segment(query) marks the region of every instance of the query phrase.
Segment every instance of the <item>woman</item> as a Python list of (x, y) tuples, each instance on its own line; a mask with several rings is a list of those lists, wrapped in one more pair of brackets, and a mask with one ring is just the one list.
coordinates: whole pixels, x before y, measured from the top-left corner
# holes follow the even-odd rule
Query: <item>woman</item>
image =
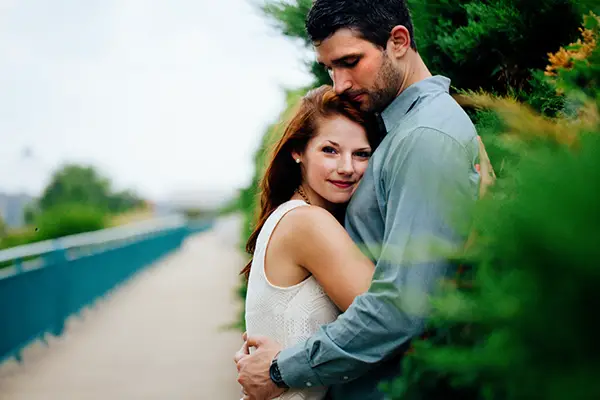
[[(375, 265), (358, 248), (350, 238), (341, 224), (345, 206), (350, 199), (367, 167), (370, 155), (380, 141), (373, 117), (362, 113), (345, 101), (337, 97), (330, 86), (323, 86), (308, 93), (277, 144), (261, 184), (261, 207), (258, 225), (247, 242), (247, 251), (254, 256), (242, 272), (249, 278), (246, 302), (246, 323), (248, 335), (267, 335), (286, 347), (308, 338), (323, 325), (335, 320), (341, 311), (345, 311), (357, 296), (368, 290)], [(279, 399), (323, 399), (327, 388), (313, 388), (285, 392)]]
[[(248, 334), (267, 334), (286, 346), (307, 338), (322, 325), (331, 322), (348, 307), (355, 297), (368, 289), (374, 267), (373, 263), (359, 251), (344, 229), (341, 223), (345, 206), (350, 199), (367, 167), (369, 158), (379, 141), (374, 118), (362, 113), (336, 95), (330, 86), (323, 86), (310, 92), (305, 96), (275, 149), (261, 184), (261, 208), (258, 223), (247, 244), (247, 249), (254, 257), (243, 271), (249, 278), (246, 302), (246, 322)], [(302, 391), (287, 391), (280, 399), (322, 399), (326, 388), (309, 388)]]

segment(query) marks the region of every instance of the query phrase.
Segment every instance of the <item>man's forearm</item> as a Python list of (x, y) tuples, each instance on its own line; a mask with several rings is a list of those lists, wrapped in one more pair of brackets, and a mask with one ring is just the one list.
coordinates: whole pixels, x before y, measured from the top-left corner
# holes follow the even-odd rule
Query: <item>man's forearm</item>
[[(285, 349), (279, 354), (278, 361), (283, 380), (291, 387), (300, 388), (315, 386), (328, 386), (349, 381), (358, 378), (381, 361), (396, 354), (413, 337), (421, 333), (424, 327), (424, 315), (420, 312), (399, 306), (403, 304), (415, 304), (415, 295), (422, 292), (419, 284), (413, 287), (417, 290), (406, 290), (404, 294), (399, 292), (400, 284), (387, 280), (375, 281), (369, 292), (358, 297), (350, 308), (333, 323), (324, 326), (308, 340), (295, 346)], [(410, 281), (420, 276), (430, 276), (433, 285), (433, 277), (443, 275), (448, 265), (440, 262), (402, 267), (395, 266), (399, 274), (393, 280), (403, 280), (405, 285), (411, 286)], [(410, 272), (410, 277), (406, 277), (406, 272)], [(422, 298), (417, 302), (423, 304)]]

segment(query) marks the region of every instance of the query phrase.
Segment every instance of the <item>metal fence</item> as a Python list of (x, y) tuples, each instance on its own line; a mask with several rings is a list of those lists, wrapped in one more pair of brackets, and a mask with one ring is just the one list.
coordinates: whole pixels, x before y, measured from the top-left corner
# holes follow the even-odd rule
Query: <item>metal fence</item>
[(0, 361), (13, 356), (20, 360), (20, 352), (29, 343), (48, 334), (60, 335), (68, 318), (131, 277), (135, 273), (179, 247), (187, 235), (207, 229), (212, 225), (210, 221), (187, 222), (179, 216), (158, 219), (16, 247), (0, 251), (0, 263), (11, 262), (12, 266), (0, 270)]

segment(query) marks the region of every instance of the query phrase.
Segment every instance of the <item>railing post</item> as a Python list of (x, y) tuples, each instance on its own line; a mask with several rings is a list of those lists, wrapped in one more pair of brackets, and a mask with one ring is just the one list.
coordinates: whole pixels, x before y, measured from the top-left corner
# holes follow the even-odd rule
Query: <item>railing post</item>
[(18, 258), (14, 260), (14, 265), (16, 273), (19, 274), (23, 272), (22, 259), (20, 258)]
[[(23, 272), (22, 259), (17, 257), (14, 261), (14, 266), (16, 273), (16, 274), (20, 274)], [(15, 351), (14, 356), (15, 360), (19, 363), (22, 363), (22, 348), (21, 350), (20, 348)]]
[(52, 271), (53, 279), (55, 284), (53, 288), (49, 288), (56, 291), (55, 316), (55, 323), (52, 332), (56, 337), (63, 333), (68, 312), (68, 304), (70, 292), (68, 270), (67, 265), (68, 261), (66, 255), (66, 251), (59, 240), (54, 241), (55, 249), (47, 255), (48, 259), (48, 268)]

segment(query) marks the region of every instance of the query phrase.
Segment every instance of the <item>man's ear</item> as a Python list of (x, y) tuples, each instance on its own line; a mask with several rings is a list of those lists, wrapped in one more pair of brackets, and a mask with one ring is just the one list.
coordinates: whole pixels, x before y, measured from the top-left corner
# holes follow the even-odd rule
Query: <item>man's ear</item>
[(402, 25), (397, 25), (392, 29), (390, 33), (390, 37), (388, 41), (386, 49), (391, 56), (399, 58), (399, 57), (403, 57), (410, 48), (411, 42), (411, 37), (409, 32), (407, 28)]

